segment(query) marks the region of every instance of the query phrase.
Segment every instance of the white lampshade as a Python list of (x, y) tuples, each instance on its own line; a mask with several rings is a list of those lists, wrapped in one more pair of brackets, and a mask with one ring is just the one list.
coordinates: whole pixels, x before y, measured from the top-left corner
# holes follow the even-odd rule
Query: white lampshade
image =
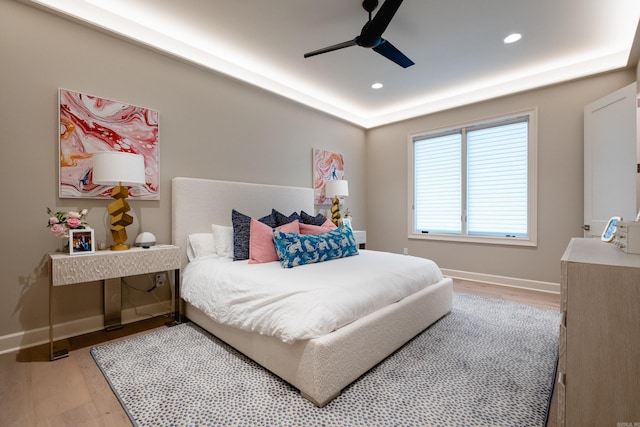
[(133, 186), (141, 184), (145, 184), (146, 180), (145, 176), (144, 157), (141, 155), (129, 153), (109, 151), (97, 152), (93, 154), (93, 183), (103, 185), (114, 185)]
[(344, 180), (326, 180), (325, 183), (325, 197), (341, 197), (349, 195), (348, 186), (348, 181)]

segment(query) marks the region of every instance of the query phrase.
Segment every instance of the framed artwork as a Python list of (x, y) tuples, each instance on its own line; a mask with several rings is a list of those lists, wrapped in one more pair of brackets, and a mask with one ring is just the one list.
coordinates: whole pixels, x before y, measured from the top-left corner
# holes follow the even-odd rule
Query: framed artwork
[(325, 180), (339, 180), (344, 179), (344, 162), (342, 154), (334, 153), (329, 151), (313, 148), (313, 177), (314, 199), (314, 203), (318, 205), (332, 204), (332, 198), (325, 198), (324, 187)]
[(158, 112), (153, 110), (64, 89), (59, 89), (59, 198), (83, 198), (106, 199), (111, 198), (111, 186), (93, 184), (92, 178), (92, 154), (101, 151), (117, 151), (138, 154), (144, 156), (146, 184), (130, 188), (129, 199), (159, 200), (159, 179)]
[(89, 254), (95, 252), (94, 233), (94, 229), (70, 229), (69, 232), (69, 251), (70, 255)]

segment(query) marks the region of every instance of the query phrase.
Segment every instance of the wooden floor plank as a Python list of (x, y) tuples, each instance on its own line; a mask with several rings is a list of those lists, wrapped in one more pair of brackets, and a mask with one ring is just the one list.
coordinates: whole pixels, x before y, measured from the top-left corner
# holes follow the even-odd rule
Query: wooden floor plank
[(105, 425), (114, 426), (131, 426), (128, 417), (116, 396), (112, 391), (108, 383), (92, 357), (89, 348), (83, 348), (73, 352), (93, 400), (97, 412), (100, 418), (104, 421)]
[(56, 414), (42, 421), (37, 424), (38, 427), (66, 427), (70, 426), (79, 427), (103, 427), (104, 425), (101, 421), (100, 417), (97, 412), (93, 402), (87, 402), (87, 403), (77, 406), (58, 414)]
[(30, 365), (27, 363), (15, 363), (15, 354), (4, 354), (0, 356), (0, 388), (0, 416), (1, 420), (0, 424), (4, 426), (30, 426), (36, 424), (32, 403), (32, 398), (31, 394), (32, 388), (30, 370)]
[(34, 411), (37, 420), (49, 419), (91, 402), (92, 400), (83, 377), (74, 357), (69, 357), (53, 362), (31, 362), (32, 391)]
[(470, 293), (487, 297), (520, 303), (539, 307), (559, 310), (560, 306), (560, 295), (555, 293), (518, 288), (456, 279), (454, 282), (454, 291)]

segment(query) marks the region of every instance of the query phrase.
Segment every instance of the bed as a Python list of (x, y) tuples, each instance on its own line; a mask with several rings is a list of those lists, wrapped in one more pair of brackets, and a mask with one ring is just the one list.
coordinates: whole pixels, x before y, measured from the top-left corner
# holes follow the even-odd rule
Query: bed
[[(298, 389), (303, 397), (320, 407), (325, 405), (340, 394), (341, 390), (429, 326), (452, 310), (452, 279), (441, 277), (433, 284), (320, 336), (307, 339), (283, 339), (278, 337), (217, 322), (196, 302), (183, 301), (185, 317), (205, 329)], [(314, 212), (313, 189), (305, 188), (178, 177), (172, 179), (172, 242), (181, 248), (181, 260), (183, 275), (189, 261), (187, 241), (192, 234), (211, 232), (212, 224), (231, 226), (231, 213), (233, 209), (256, 218), (273, 209), (283, 212)], [(317, 264), (337, 266), (342, 259)], [(365, 259), (364, 253), (373, 251), (363, 251), (352, 259)], [(292, 268), (301, 271), (308, 266)], [(271, 265), (260, 268), (275, 268)]]

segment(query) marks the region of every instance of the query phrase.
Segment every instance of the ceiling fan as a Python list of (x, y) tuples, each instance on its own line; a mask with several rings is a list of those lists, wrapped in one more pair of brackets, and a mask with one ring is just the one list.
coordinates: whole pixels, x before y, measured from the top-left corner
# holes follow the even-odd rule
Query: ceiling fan
[(404, 68), (414, 65), (414, 62), (401, 52), (388, 41), (381, 37), (401, 4), (403, 0), (386, 0), (382, 5), (376, 15), (372, 18), (372, 13), (380, 3), (376, 0), (364, 0), (362, 3), (363, 8), (369, 13), (369, 20), (363, 27), (359, 36), (357, 36), (352, 40), (330, 46), (304, 54), (305, 58), (321, 54), (356, 45), (366, 48), (371, 48), (378, 53)]

